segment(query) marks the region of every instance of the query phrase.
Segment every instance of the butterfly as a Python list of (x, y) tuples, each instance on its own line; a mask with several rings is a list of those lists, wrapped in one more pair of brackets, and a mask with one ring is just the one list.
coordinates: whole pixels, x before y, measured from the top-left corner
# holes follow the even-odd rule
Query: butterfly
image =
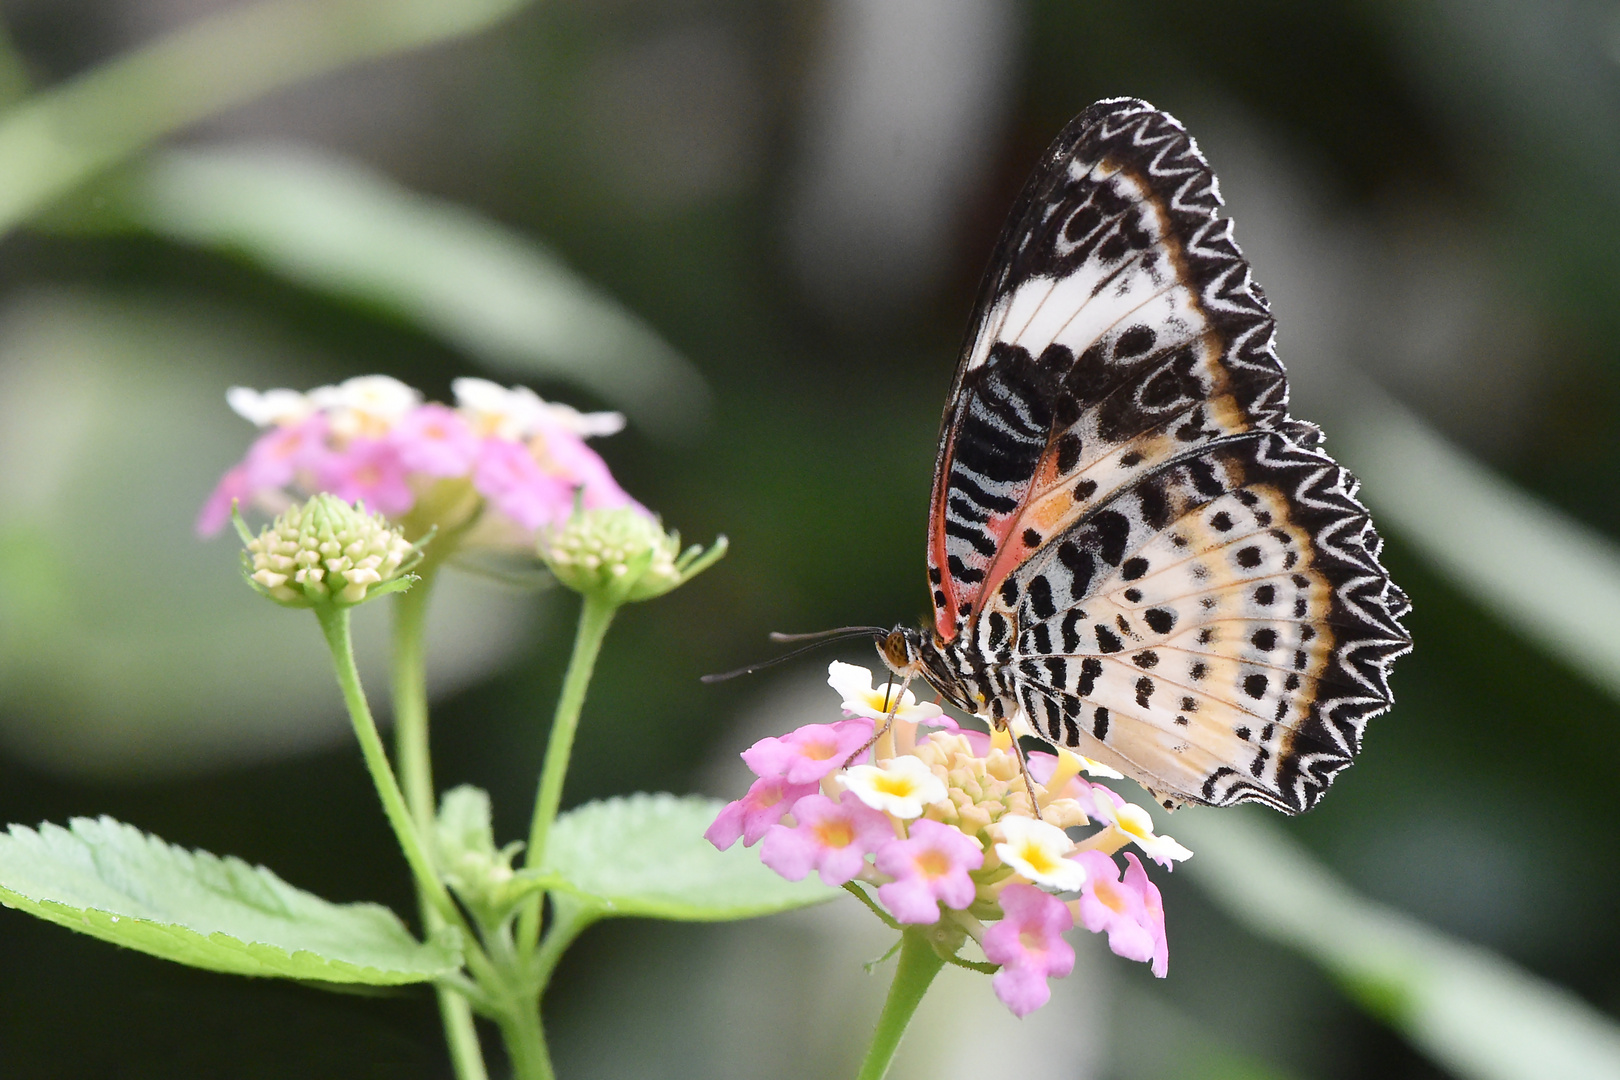
[(1273, 349), (1274, 323), (1268, 304), (1234, 239), (1213, 171), (1179, 121), (1141, 100), (1097, 101), (1072, 121), (1047, 150), (1014, 206), (985, 276), (944, 412), (930, 506), (927, 562), (934, 616), (932, 629), (897, 628), (878, 638), (879, 653), (898, 676), (922, 678), (952, 704), (1002, 727), (1072, 749), (1137, 779), (1164, 807), (1260, 802), (1292, 814), (1311, 808), (1358, 752), (1365, 723), (1390, 707), (1389, 669), (1412, 645), (1399, 620), (1410, 604), (1380, 563), (1381, 545), (1351, 475), (1321, 449), (1321, 431), (1288, 415), (1286, 375)]

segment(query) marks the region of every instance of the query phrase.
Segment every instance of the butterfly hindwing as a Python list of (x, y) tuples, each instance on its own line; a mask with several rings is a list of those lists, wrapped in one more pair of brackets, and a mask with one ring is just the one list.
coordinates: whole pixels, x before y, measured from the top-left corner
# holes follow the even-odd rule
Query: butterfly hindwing
[(1015, 569), (987, 604), (983, 624), (998, 619), (1009, 627), (996, 656), (1034, 732), (1128, 772), (1164, 800), (1216, 804), (1255, 799), (1294, 813), (1309, 807), (1358, 750), (1365, 718), (1388, 707), (1387, 668), (1410, 644), (1395, 618), (1406, 605), (1377, 562), (1378, 541), (1347, 472), (1319, 450), (1300, 446), (1279, 433), (1258, 432), (1226, 439), (1145, 474)]

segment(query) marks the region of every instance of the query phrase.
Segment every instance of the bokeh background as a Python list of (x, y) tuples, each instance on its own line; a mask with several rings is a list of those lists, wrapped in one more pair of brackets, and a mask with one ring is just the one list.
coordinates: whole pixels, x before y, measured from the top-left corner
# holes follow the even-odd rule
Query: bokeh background
[[(252, 9), (211, 0), (0, 0), (0, 634), (0, 820), (31, 823), (106, 812), (181, 844), (244, 856), (331, 900), (379, 899), (411, 912), (409, 884), (343, 720), (312, 622), (262, 605), (238, 583), (234, 543), (191, 535), (196, 507), (251, 436), (222, 400), (227, 385), (306, 387), (381, 370), (443, 398), (459, 374), (523, 383), (582, 407), (624, 409), (630, 430), (600, 445), (626, 487), (694, 540), (726, 532), (733, 553), (690, 587), (621, 616), (589, 702), (565, 802), (643, 789), (738, 794), (737, 750), (833, 704), (818, 682), (837, 650), (715, 687), (696, 678), (770, 655), (766, 631), (914, 621), (926, 612), (922, 546), (937, 421), (978, 278), (1008, 205), (1045, 143), (1091, 99), (1141, 95), (1182, 118), (1216, 166), (1241, 242), (1275, 307), (1296, 407), (1364, 479), (1418, 647), (1394, 675), (1398, 702), (1322, 806), (1300, 821), (1232, 811), (1264, 844), (1234, 849), (1210, 812), (1185, 811), (1163, 825), (1203, 855), (1164, 881), (1173, 961), (1162, 983), (1078, 933), (1079, 966), (1048, 1009), (1018, 1026), (979, 978), (942, 983), (902, 1052), (897, 1075), (948, 1078), (1008, 1069), (1059, 1077), (1390, 1078), (1620, 1075), (1620, 870), (1613, 824), (1620, 809), (1620, 440), (1620, 5), (1556, 0), (1070, 3), (1065, 0), (343, 0)], [(559, 1072), (566, 1077), (828, 1077), (851, 1073), (885, 985), (860, 970), (887, 942), (852, 903), (737, 926), (599, 923), (568, 956), (547, 1001)], [(370, 998), (185, 970), (0, 912), (0, 1072), (9, 1077), (448, 1077), (435, 1010), (425, 989)], [(522, 833), (575, 608), (564, 593), (520, 594), (462, 575), (435, 598), (434, 736), (439, 783), (476, 782), (494, 794), (500, 840)], [(1522, 1054), (1487, 1052), (1492, 1034), (1512, 1029)], [(384, 625), (369, 626), (373, 674)]]

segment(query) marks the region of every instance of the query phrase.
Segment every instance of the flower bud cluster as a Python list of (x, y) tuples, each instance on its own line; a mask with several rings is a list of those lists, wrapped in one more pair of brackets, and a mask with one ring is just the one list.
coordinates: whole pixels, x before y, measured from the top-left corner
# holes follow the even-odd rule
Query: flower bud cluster
[(244, 559), (250, 581), (266, 596), (284, 605), (306, 607), (324, 602), (347, 607), (362, 602), (379, 587), (395, 582), (418, 559), (418, 552), (387, 519), (323, 493), (302, 504), (289, 507), (256, 537), (246, 537)]
[(665, 594), (712, 563), (725, 551), (726, 542), (722, 537), (707, 553), (694, 546), (682, 552), (678, 533), (666, 533), (657, 520), (636, 510), (580, 510), (560, 525), (543, 531), (539, 544), (540, 554), (560, 583), (583, 594), (603, 596), (616, 603), (638, 602)]
[[(1166, 974), (1168, 954), (1161, 897), (1135, 854), (1126, 852), (1123, 874), (1113, 855), (1130, 843), (1167, 868), (1192, 852), (1154, 831), (1148, 814), (1107, 788), (1078, 775), (1120, 776), (1105, 766), (1065, 751), (1028, 754), (1027, 773), (1008, 734), (970, 731), (896, 686), (873, 687), (870, 670), (834, 662), (828, 682), (842, 695), (845, 719), (761, 740), (742, 755), (759, 779), (742, 798), (725, 806), (705, 836), (719, 848), (760, 843), (761, 861), (792, 881), (816, 871), (828, 886), (871, 887), (894, 924), (941, 924), (940, 942), (972, 937), (997, 969), (991, 985), (1004, 1004), (1021, 1017), (1049, 1000), (1048, 979), (1068, 974), (1075, 954), (1061, 935), (1077, 922), (1094, 932), (1106, 932), (1114, 953), (1151, 964), (1156, 976)], [(1077, 840), (1068, 831), (1091, 826), (1096, 829)], [(941, 728), (919, 737), (919, 724)]]

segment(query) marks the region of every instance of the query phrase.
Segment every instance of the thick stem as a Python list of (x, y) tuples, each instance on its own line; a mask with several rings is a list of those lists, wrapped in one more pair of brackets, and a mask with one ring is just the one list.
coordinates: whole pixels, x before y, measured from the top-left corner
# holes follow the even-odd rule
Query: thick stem
[(532, 1002), (516, 1001), (505, 1013), (500, 1025), (505, 1046), (511, 1063), (513, 1080), (554, 1080), (554, 1072), (545, 1041), (539, 1014)]
[[(572, 747), (587, 689), (601, 645), (616, 610), (614, 603), (593, 595), (585, 595), (573, 648), (554, 716), (533, 812), (530, 835), (525, 856), (525, 866), (538, 868), (542, 865), (551, 827), (557, 815)], [(541, 899), (536, 896), (524, 909), (520, 918), (518, 945), (520, 954), (526, 956), (532, 953), (539, 938)]]
[[(392, 659), (392, 677), (396, 756), (401, 789), (420, 836), (430, 835), (436, 821), (430, 750), (425, 665), (425, 621), (428, 599), (436, 577), (437, 561), (429, 557), (415, 569), (421, 579), (414, 587), (394, 597), (394, 625)], [(487, 1080), (488, 1074), (470, 1005), (464, 996), (448, 986), (435, 986), (447, 1046), (456, 1080)], [(423, 923), (430, 935), (444, 924), (427, 891), (418, 885), (418, 897)]]
[(867, 1053), (856, 1080), (882, 1080), (888, 1071), (905, 1030), (927, 990), (944, 963), (923, 931), (914, 927), (904, 931), (896, 973)]

